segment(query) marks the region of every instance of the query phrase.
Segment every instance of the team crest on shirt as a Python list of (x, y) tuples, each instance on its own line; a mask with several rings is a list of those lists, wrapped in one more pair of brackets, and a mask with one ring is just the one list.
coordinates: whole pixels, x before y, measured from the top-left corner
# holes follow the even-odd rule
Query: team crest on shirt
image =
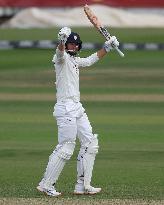
[(77, 36), (74, 36), (74, 40), (77, 40)]

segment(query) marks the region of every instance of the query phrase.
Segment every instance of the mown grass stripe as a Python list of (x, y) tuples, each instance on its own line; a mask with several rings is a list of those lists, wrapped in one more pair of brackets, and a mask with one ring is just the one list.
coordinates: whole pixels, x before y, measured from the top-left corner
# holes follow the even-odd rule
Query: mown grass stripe
[[(109, 101), (109, 102), (113, 101), (132, 102), (164, 102), (164, 95), (162, 94), (88, 94), (84, 95), (81, 95), (81, 101), (103, 101), (101, 102)], [(4, 94), (0, 94), (0, 100), (3, 101), (9, 100), (16, 101), (55, 101), (56, 99), (55, 95), (53, 94), (40, 94), (36, 93), (24, 94), (6, 93), (2, 93)]]

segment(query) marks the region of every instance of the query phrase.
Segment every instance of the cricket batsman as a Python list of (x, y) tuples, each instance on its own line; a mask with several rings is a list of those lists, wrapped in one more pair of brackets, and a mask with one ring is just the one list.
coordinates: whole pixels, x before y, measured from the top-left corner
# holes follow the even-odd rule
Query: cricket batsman
[(77, 159), (77, 182), (74, 190), (74, 194), (96, 194), (100, 192), (102, 188), (96, 188), (91, 185), (92, 174), (95, 158), (99, 148), (97, 134), (93, 134), (91, 125), (80, 101), (79, 80), (79, 69), (85, 67), (90, 67), (114, 48), (119, 46), (119, 42), (114, 35), (109, 40), (105, 42), (102, 49), (86, 58), (77, 57), (78, 52), (82, 49), (82, 42), (79, 35), (71, 31), (71, 29), (67, 27), (63, 27), (58, 34), (59, 43), (52, 61), (54, 63), (56, 75), (56, 88), (57, 92), (56, 95), (57, 101), (54, 107), (53, 115), (56, 119), (58, 128), (58, 144), (50, 156), (48, 164), (44, 175), (37, 188), (41, 192), (45, 193), (49, 196), (57, 197), (62, 194), (56, 190), (56, 183), (66, 163), (71, 157), (74, 151), (76, 141), (76, 137), (78, 137), (81, 147)]

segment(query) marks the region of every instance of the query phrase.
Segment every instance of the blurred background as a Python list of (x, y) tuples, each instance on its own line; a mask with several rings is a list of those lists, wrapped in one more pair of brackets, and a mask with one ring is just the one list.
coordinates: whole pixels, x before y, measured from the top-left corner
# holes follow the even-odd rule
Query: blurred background
[[(57, 142), (57, 127), (52, 115), (54, 105), (56, 101), (55, 96), (55, 74), (52, 60), (57, 44), (57, 35), (61, 27), (68, 26), (74, 31), (79, 33), (83, 42), (83, 48), (79, 55), (84, 58), (103, 46), (104, 39), (91, 24), (84, 14), (83, 7), (87, 2), (111, 34), (116, 36), (120, 42), (120, 48), (126, 55), (122, 59), (114, 50), (91, 68), (80, 70), (81, 101), (86, 109), (94, 131), (99, 134), (100, 149), (96, 161), (93, 179), (93, 183), (103, 188), (103, 193), (95, 197), (99, 199), (129, 199), (162, 200), (164, 196), (164, 177), (163, 173), (164, 167), (164, 36), (164, 0), (92, 0), (88, 1), (60, 0), (0, 0), (0, 197), (11, 197), (38, 198), (43, 197), (35, 189), (44, 171), (49, 156)], [(63, 197), (77, 198), (69, 194), (74, 188), (76, 177), (76, 158), (79, 147), (78, 141), (75, 153), (65, 169), (57, 185), (58, 190), (66, 193)]]

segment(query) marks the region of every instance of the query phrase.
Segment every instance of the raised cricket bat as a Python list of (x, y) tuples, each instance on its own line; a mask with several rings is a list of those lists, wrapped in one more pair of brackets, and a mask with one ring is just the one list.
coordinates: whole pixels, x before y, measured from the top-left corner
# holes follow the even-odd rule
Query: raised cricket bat
[[(84, 6), (84, 11), (89, 20), (100, 33), (104, 36), (106, 40), (109, 40), (111, 36), (109, 32), (107, 30), (101, 23), (97, 17), (89, 7), (87, 4)], [(115, 48), (117, 52), (118, 52), (121, 57), (124, 57), (124, 55), (122, 51), (117, 47)]]

